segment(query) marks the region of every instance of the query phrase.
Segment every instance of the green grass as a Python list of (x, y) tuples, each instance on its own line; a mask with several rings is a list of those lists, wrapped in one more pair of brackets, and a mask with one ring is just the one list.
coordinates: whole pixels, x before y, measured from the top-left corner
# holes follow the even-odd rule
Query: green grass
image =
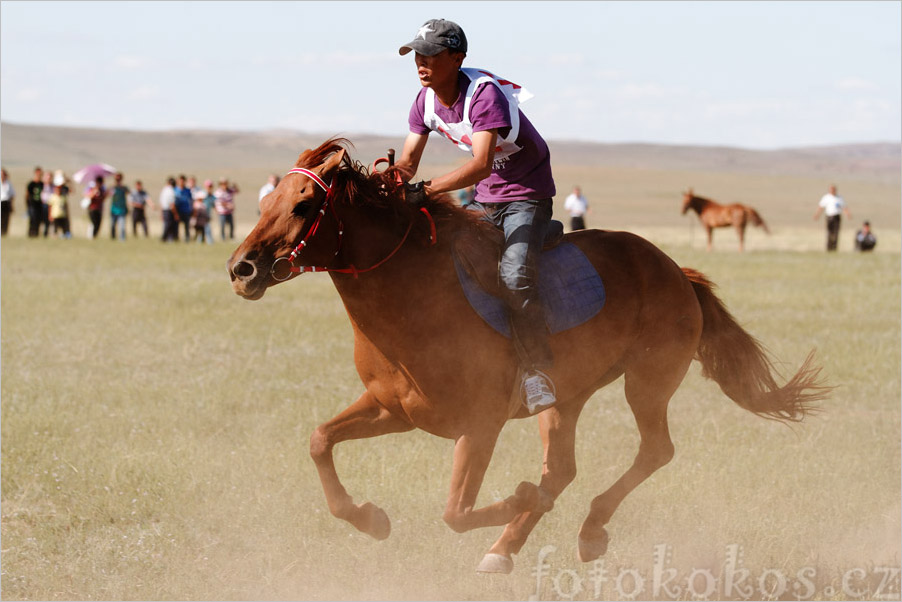
[[(866, 598), (878, 594), (880, 567), (900, 567), (900, 255), (887, 250), (868, 256), (785, 249), (708, 254), (677, 230), (651, 232), (670, 256), (711, 276), (732, 313), (773, 352), (789, 375), (813, 346), (835, 391), (821, 415), (790, 428), (757, 418), (734, 405), (693, 366), (670, 406), (676, 458), (628, 497), (608, 527), (612, 541), (604, 565), (609, 575), (596, 596), (589, 566), (575, 560), (576, 534), (592, 498), (612, 483), (631, 463), (639, 438), (618, 382), (595, 395), (579, 423), (578, 477), (536, 529), (509, 576), (478, 577), (473, 570), (501, 529), (455, 534), (441, 522), (450, 475), (452, 443), (417, 432), (343, 444), (335, 448), (338, 470), (355, 501), (373, 500), (392, 517), (393, 535), (383, 543), (371, 540), (329, 515), (307, 448), (312, 429), (348, 405), (362, 390), (353, 365), (350, 325), (327, 275), (306, 275), (251, 304), (232, 294), (224, 266), (232, 245), (163, 245), (157, 241), (28, 240), (16, 235), (2, 242), (2, 591), (4, 599), (524, 599), (538, 592), (534, 570), (539, 550), (551, 544), (550, 573), (538, 586), (540, 598), (557, 598), (581, 578), (579, 598), (618, 598), (629, 583), (614, 580), (634, 568), (648, 580), (642, 599), (650, 596), (655, 546), (668, 545), (667, 567), (677, 570), (681, 598), (692, 598), (684, 580), (695, 570), (721, 578), (730, 546), (740, 546), (748, 584), (779, 571), (799, 588), (798, 571), (814, 569), (812, 599), (843, 598), (842, 578), (857, 568), (864, 570)], [(539, 478), (542, 452), (534, 419), (512, 422), (503, 431), (479, 501), (483, 504), (509, 495), (519, 481)], [(888, 593), (899, 596), (898, 575)]]

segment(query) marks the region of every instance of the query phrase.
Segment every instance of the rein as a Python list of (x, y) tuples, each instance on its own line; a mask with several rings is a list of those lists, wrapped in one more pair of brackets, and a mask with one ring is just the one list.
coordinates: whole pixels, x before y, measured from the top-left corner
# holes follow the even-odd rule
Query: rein
[[(361, 269), (352, 264), (346, 268), (332, 268), (324, 266), (297, 266), (293, 264), (300, 253), (316, 233), (328, 207), (338, 223), (338, 244), (334, 256), (340, 252), (344, 229), (343, 224), (334, 207), (334, 181), (327, 185), (324, 180), (315, 173), (309, 170), (297, 167), (288, 171), (286, 175), (298, 173), (306, 176), (315, 182), (326, 194), (317, 212), (316, 217), (313, 222), (289, 256), (277, 258), (273, 263), (270, 272), (272, 277), (279, 282), (287, 280), (293, 274), (301, 274), (309, 272), (331, 272), (351, 274), (356, 278), (359, 274), (371, 271), (381, 266), (395, 255), (403, 246), (411, 232), (414, 220), (412, 218), (398, 245), (385, 257), (369, 267)], [(434, 245), (436, 241), (436, 230), (434, 221), (431, 215), (424, 206), (419, 209), (430, 222), (430, 245)], [(284, 276), (277, 275), (277, 266), (283, 261), (288, 262), (288, 269)]]

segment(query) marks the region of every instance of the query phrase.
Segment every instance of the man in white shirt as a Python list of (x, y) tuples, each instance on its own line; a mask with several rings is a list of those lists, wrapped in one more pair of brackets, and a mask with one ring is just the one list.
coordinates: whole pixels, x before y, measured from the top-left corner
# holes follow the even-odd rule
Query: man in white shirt
[(267, 183), (263, 185), (259, 191), (259, 195), (258, 202), (262, 201), (264, 197), (271, 193), (279, 183), (281, 178), (276, 174), (271, 174), (268, 178)]
[(9, 178), (5, 167), (0, 173), (2, 173), (2, 194), (0, 194), (0, 209), (2, 209), (2, 236), (7, 235), (10, 215), (13, 211), (13, 204), (15, 196), (15, 191)]
[(571, 194), (566, 197), (564, 207), (571, 217), (571, 231), (581, 230), (586, 228), (584, 217), (590, 210), (586, 199), (582, 194), (580, 187), (575, 186)]
[(837, 195), (837, 189), (835, 185), (831, 185), (829, 193), (824, 195), (821, 199), (817, 210), (814, 215), (814, 219), (817, 220), (822, 212), (826, 215), (827, 234), (827, 251), (836, 251), (842, 214), (851, 219), (851, 214), (848, 210), (842, 197)]
[(175, 179), (171, 177), (167, 179), (167, 184), (162, 190), (159, 197), (159, 201), (162, 212), (163, 220), (163, 231), (162, 240), (165, 242), (178, 240), (178, 215), (175, 209), (175, 203), (176, 199), (175, 192)]

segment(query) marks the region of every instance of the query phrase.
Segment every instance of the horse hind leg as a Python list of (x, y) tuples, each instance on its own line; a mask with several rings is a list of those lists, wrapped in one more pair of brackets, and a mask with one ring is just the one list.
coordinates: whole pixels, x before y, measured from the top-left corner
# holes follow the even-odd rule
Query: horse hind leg
[[(533, 483), (521, 482), (514, 494), (505, 499), (480, 508), (476, 508), (476, 499), (503, 423), (496, 425), (485, 425), (476, 432), (461, 435), (456, 441), (450, 491), (443, 519), (453, 531), (462, 532), (481, 527), (505, 525), (522, 513), (533, 511), (546, 512), (553, 506), (553, 498)], [(477, 569), (481, 572), (508, 573), (514, 568), (509, 556), (489, 553)]]
[(371, 503), (355, 504), (339, 480), (333, 460), (332, 450), (335, 444), (347, 440), (367, 438), (386, 434), (411, 430), (413, 426), (392, 414), (377, 402), (374, 396), (367, 391), (350, 406), (335, 417), (315, 429), (310, 442), (310, 452), (319, 474), (330, 512), (336, 517), (351, 523), (359, 530), (379, 540), (385, 539), (390, 535), (391, 524), (387, 514), (379, 507)]
[(620, 504), (628, 494), (652, 474), (671, 460), (674, 452), (667, 421), (667, 407), (670, 399), (685, 375), (692, 357), (687, 347), (682, 353), (669, 346), (667, 353), (658, 353), (644, 359), (640, 365), (629, 367), (625, 373), (625, 389), (626, 397), (636, 420), (640, 435), (640, 447), (631, 467), (606, 491), (592, 500), (589, 513), (579, 532), (578, 551), (580, 559), (586, 563), (606, 553), (608, 542), (608, 536), (605, 527)]
[(538, 419), (544, 450), (544, 460), (542, 477), (538, 488), (546, 503), (539, 507), (519, 514), (507, 524), (502, 534), (483, 559), (476, 571), (485, 573), (509, 573), (513, 567), (512, 555), (518, 553), (534, 528), (544, 514), (551, 509), (554, 501), (573, 480), (576, 476), (575, 435), (577, 421), (587, 398), (550, 408), (539, 414)]

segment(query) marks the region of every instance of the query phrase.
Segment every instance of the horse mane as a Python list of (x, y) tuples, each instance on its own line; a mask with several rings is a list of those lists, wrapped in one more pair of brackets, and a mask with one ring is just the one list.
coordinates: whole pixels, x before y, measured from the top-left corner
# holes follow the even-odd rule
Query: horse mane
[[(345, 150), (345, 155), (334, 182), (336, 201), (365, 210), (374, 221), (393, 222), (407, 224), (415, 213), (419, 212), (419, 208), (405, 202), (403, 184), (399, 184), (397, 174), (405, 175), (403, 170), (394, 165), (383, 171), (372, 171), (360, 162), (351, 158), (349, 150), (353, 145), (347, 138), (333, 137), (314, 149), (305, 151), (299, 156), (296, 166), (311, 169), (320, 165), (333, 154)], [(442, 226), (459, 228), (490, 226), (478, 213), (461, 208), (448, 193), (439, 193), (428, 196), (422, 207), (427, 210), (438, 228)], [(419, 231), (428, 236), (429, 227), (428, 220), (416, 220), (413, 231)]]
[(719, 206), (719, 204), (712, 200), (705, 197), (702, 197), (695, 194), (690, 190), (690, 192), (686, 194), (689, 198), (686, 206), (696, 211), (700, 216), (703, 209), (710, 206), (715, 207)]

